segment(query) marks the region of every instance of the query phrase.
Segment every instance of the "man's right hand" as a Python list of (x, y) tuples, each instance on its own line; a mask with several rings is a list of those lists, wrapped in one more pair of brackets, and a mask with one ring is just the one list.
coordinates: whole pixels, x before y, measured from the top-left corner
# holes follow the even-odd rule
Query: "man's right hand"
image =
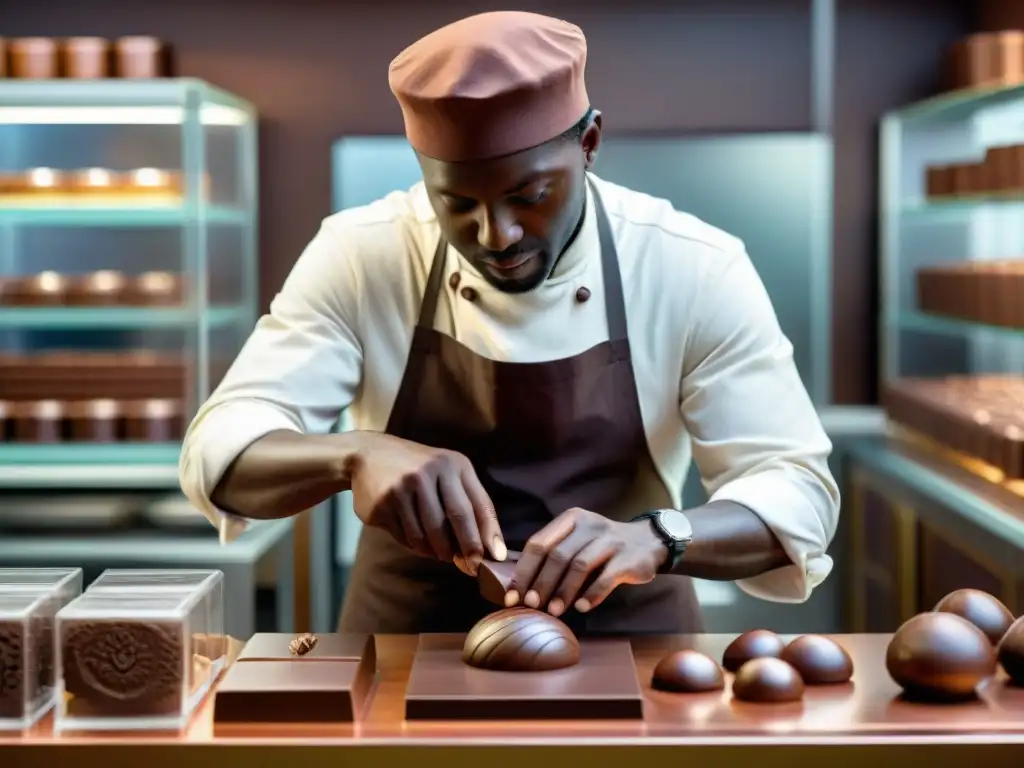
[(507, 553), (494, 506), (468, 459), (457, 452), (433, 448), (385, 434), (362, 432), (358, 457), (354, 460), (350, 476), (355, 512), (364, 524), (386, 530), (397, 540), (419, 554), (453, 562), (463, 571), (474, 576), (485, 554), (496, 560), (504, 560)]

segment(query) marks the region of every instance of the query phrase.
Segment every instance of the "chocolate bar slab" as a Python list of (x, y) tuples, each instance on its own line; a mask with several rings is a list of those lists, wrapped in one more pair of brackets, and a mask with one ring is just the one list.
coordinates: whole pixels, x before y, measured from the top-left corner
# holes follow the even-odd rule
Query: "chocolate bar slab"
[(363, 712), (374, 681), (373, 665), (365, 659), (361, 661), (320, 660), (306, 661), (252, 661), (234, 664), (217, 687), (214, 704), (214, 723), (344, 723), (356, 721)]
[(239, 655), (237, 662), (262, 661), (346, 661), (355, 662), (366, 660), (375, 671), (375, 643), (372, 635), (358, 634), (315, 634), (316, 641), (311, 650), (302, 655), (293, 655), (290, 646), (296, 635), (285, 633), (257, 633), (249, 640)]
[(405, 712), (406, 720), (474, 720), (641, 719), (643, 699), (629, 640), (615, 639), (584, 639), (580, 641), (580, 663), (572, 667), (541, 672), (503, 672), (470, 667), (462, 661), (464, 636), (456, 634), (426, 634), (421, 636), (406, 689)]

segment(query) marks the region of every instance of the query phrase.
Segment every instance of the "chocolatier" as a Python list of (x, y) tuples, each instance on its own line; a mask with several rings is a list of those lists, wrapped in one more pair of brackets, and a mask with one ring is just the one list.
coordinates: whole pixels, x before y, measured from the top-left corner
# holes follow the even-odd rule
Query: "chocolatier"
[[(839, 493), (827, 463), (831, 447), (794, 364), (793, 354), (750, 257), (738, 239), (652, 196), (604, 181), (596, 172), (604, 119), (586, 86), (587, 39), (576, 24), (531, 12), (493, 12), (466, 17), (414, 41), (390, 63), (388, 79), (422, 172), (422, 182), (376, 203), (328, 218), (225, 377), (197, 414), (183, 442), (181, 483), (188, 498), (231, 540), (245, 528), (245, 519), (297, 514), (349, 488), (364, 526), (340, 621), (343, 632), (468, 631), (498, 605), (546, 612), (579, 637), (626, 629), (638, 633), (696, 631), (702, 626), (692, 576), (735, 581), (760, 599), (803, 601), (832, 569), (827, 549), (836, 529)], [(698, 460), (715, 500), (683, 512), (681, 495), (692, 455)], [(475, 581), (483, 558), (505, 563), (511, 550), (523, 552), (512, 570), (483, 583)], [(341, 411), (349, 412), (360, 430), (329, 435)]]

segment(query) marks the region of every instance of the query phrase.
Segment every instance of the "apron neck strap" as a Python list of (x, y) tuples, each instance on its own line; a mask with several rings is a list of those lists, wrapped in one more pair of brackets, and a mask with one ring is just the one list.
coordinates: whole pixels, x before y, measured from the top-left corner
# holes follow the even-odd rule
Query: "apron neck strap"
[[(589, 178), (587, 182), (594, 203), (600, 246), (605, 297), (604, 301), (610, 342), (627, 339), (627, 327), (621, 274), (615, 244), (606, 210), (599, 193)], [(439, 238), (434, 254), (417, 325), (421, 328), (433, 329), (438, 297), (440, 293), (448, 247), (448, 243), (443, 235)]]

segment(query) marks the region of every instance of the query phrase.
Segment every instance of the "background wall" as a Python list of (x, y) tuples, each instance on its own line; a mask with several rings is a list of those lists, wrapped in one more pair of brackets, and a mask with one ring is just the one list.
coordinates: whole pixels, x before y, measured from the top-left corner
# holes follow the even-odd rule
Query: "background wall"
[[(154, 34), (174, 44), (178, 73), (206, 79), (253, 101), (262, 116), (260, 145), (262, 297), (268, 303), (330, 206), (329, 143), (342, 134), (400, 133), (402, 118), (385, 82), (388, 62), (401, 48), (439, 25), (477, 11), (513, 7), (559, 15), (583, 26), (592, 49), (587, 79), (593, 103), (605, 113), (607, 130), (619, 134), (808, 129), (810, 120), (810, 0), (637, 0), (627, 13), (619, 3), (572, 0), (501, 2), (386, 0), (358, 5), (330, 0), (90, 0), (37, 0), (31, 3), (0, 3), (0, 29), (5, 36)], [(932, 93), (939, 87), (940, 57), (947, 44), (972, 29), (974, 4), (966, 0), (838, 0), (835, 125), (836, 177), (833, 318), (834, 399), (839, 403), (870, 403), (875, 397), (877, 120), (885, 110)]]

